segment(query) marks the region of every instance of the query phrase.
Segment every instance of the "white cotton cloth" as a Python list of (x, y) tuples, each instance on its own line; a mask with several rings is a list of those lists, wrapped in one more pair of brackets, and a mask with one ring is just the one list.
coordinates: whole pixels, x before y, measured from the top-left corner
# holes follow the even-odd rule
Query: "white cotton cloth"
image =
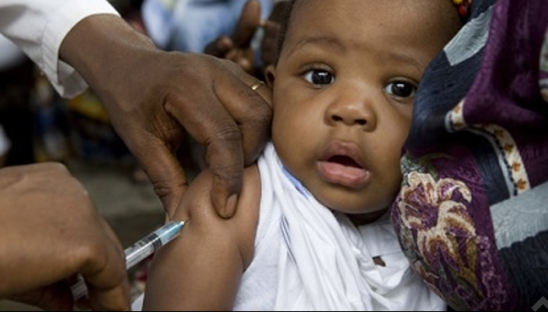
[[(387, 217), (374, 223), (356, 228), (345, 215), (333, 212), (321, 204), (295, 179), (285, 170), (275, 151), (273, 145), (269, 145), (259, 163), (262, 187), (261, 207), (254, 260), (244, 274), (234, 310), (399, 310), (421, 310), (426, 311), (445, 310), (446, 306), (440, 298), (429, 290), (419, 277), (412, 272), (408, 261), (401, 249), (395, 233)], [(386, 267), (376, 266), (372, 259), (378, 256), (386, 263)]]
[[(243, 274), (234, 307), (235, 311), (268, 311), (272, 310), (293, 311), (309, 310), (332, 311), (362, 310), (367, 311), (445, 311), (447, 306), (440, 298), (428, 289), (419, 276), (415, 275), (401, 249), (395, 233), (387, 216), (374, 223), (356, 228), (345, 215), (333, 212), (321, 204), (293, 177), (285, 170), (271, 143), (258, 162), (261, 180), (261, 191), (260, 212), (253, 261)], [(373, 257), (381, 257), (387, 267), (375, 265)], [(133, 305), (134, 310), (142, 310), (142, 296)]]

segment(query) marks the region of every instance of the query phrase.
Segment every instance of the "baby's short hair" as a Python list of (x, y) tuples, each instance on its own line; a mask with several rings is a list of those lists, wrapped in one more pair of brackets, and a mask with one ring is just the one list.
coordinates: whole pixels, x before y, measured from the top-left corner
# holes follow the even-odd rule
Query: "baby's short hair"
[[(277, 55), (276, 62), (277, 64), (280, 53), (282, 49), (290, 22), (292, 12), (294, 7), (297, 0), (286, 0), (286, 5), (281, 17), (280, 24), (280, 30), (277, 45)], [(455, 6), (463, 24), (465, 23), (469, 16), (471, 10), (472, 0), (451, 0)]]

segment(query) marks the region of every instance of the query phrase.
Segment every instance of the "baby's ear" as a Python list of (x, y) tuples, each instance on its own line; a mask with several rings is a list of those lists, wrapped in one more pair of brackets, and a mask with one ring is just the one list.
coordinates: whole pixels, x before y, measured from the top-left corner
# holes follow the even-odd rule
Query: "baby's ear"
[(264, 71), (265, 77), (266, 82), (268, 86), (272, 89), (274, 85), (275, 77), (275, 67), (274, 65), (270, 65), (266, 67)]

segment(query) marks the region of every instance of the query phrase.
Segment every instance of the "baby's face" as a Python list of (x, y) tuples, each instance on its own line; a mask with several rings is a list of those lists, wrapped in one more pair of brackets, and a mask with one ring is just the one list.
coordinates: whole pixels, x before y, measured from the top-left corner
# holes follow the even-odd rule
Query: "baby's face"
[[(378, 212), (390, 206), (401, 185), (400, 161), (401, 149), (409, 131), (415, 91), (426, 67), (450, 39), (454, 31), (443, 29), (452, 25), (448, 20), (458, 23), (458, 16), (449, 0), (416, 0), (366, 1), (362, 0), (324, 1), (301, 0), (297, 2), (274, 75), (274, 106), (273, 141), (284, 164), (322, 203), (332, 209), (351, 214), (361, 214)], [(438, 15), (431, 12), (441, 11)]]

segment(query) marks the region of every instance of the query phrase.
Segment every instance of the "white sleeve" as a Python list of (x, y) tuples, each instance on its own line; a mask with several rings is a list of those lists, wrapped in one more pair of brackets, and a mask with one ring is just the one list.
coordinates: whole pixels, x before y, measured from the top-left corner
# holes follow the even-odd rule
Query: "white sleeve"
[(76, 71), (67, 64), (59, 60), (59, 50), (64, 39), (71, 29), (80, 21), (89, 16), (97, 14), (118, 14), (114, 8), (105, 0), (0, 0), (0, 32), (13, 41), (41, 68), (55, 88), (62, 96), (70, 98), (85, 90), (88, 86)]

